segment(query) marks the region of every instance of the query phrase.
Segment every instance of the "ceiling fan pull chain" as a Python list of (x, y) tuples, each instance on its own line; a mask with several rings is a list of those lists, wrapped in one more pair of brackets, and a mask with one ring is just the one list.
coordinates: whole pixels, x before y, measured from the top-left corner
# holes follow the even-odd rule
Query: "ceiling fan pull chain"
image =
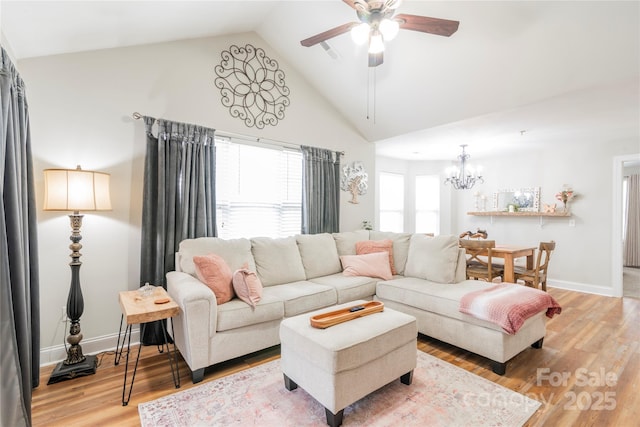
[[(367, 120), (370, 120), (370, 107), (373, 111), (373, 123), (376, 124), (376, 68), (368, 68), (367, 75), (367, 97), (366, 101), (367, 105), (366, 110), (366, 116)], [(373, 86), (373, 93), (371, 97), (371, 92)], [(373, 79), (370, 78), (373, 73)]]
[(370, 77), (371, 71), (369, 67), (367, 70), (367, 84), (366, 103), (366, 119), (369, 120), (370, 96)]
[(377, 96), (376, 89), (376, 82), (377, 84), (376, 75), (377, 77), (376, 70), (378, 68), (373, 68), (373, 120), (374, 126), (376, 123), (376, 94)]

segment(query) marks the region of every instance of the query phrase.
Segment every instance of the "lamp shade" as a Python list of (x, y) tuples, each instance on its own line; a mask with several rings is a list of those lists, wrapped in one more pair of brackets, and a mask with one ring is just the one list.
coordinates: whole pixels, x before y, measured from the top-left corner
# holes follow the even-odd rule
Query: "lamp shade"
[(57, 211), (86, 211), (111, 210), (110, 191), (110, 175), (105, 173), (83, 170), (78, 165), (78, 169), (48, 169), (44, 170), (45, 189), (44, 194), (44, 210)]

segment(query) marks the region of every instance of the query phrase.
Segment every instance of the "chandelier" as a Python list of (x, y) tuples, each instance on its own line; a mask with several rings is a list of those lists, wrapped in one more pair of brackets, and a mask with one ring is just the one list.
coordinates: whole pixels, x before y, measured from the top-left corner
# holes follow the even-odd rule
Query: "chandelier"
[(462, 147), (462, 154), (457, 157), (460, 165), (447, 168), (446, 173), (447, 177), (444, 184), (451, 183), (455, 189), (471, 189), (477, 181), (484, 183), (483, 177), (480, 175), (482, 168), (479, 166), (475, 168), (466, 163), (471, 156), (465, 152), (466, 143), (459, 146)]

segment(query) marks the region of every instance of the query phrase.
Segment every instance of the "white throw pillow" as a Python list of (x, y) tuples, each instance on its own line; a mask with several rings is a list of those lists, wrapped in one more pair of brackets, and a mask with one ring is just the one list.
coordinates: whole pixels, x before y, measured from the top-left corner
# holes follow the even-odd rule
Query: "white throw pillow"
[(357, 230), (355, 231), (347, 232), (333, 233), (332, 237), (333, 236), (337, 250), (339, 256), (346, 255), (356, 255), (356, 242), (362, 241), (369, 240), (369, 236), (370, 232), (367, 230)]
[(341, 272), (341, 265), (334, 239), (330, 233), (322, 233), (321, 234), (305, 235), (299, 235), (295, 236), (307, 279), (335, 274)]
[(268, 286), (289, 283), (306, 280), (306, 275), (295, 237), (280, 238), (278, 239), (263, 237), (251, 238), (252, 250), (258, 275), (261, 280), (263, 286)]
[(408, 252), (408, 256), (405, 269), (405, 276), (420, 278), (439, 283), (455, 283), (455, 276), (458, 258), (458, 237), (451, 235), (443, 235), (434, 237), (418, 234), (414, 234), (411, 238)]
[(395, 273), (401, 275), (406, 275), (405, 270), (408, 254), (411, 236), (413, 236), (409, 233), (383, 232), (381, 231), (370, 231), (370, 240), (380, 240), (391, 239), (393, 242), (393, 250)]

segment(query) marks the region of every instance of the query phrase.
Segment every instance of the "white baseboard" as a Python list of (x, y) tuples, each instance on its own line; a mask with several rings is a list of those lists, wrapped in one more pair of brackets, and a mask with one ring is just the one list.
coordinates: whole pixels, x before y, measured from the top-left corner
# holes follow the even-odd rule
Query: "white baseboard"
[(605, 296), (614, 297), (614, 289), (610, 287), (605, 287), (575, 282), (559, 280), (553, 280), (549, 279), (546, 286), (550, 287), (581, 292)]
[[(111, 334), (103, 336), (87, 339), (83, 339), (80, 344), (81, 345), (83, 354), (88, 355), (92, 354), (93, 355), (108, 351), (115, 351), (118, 340), (118, 334)], [(67, 357), (66, 349), (64, 345), (58, 345), (40, 349), (40, 367), (58, 363)], [(139, 334), (139, 328), (132, 329), (131, 344), (138, 344), (140, 339)]]

